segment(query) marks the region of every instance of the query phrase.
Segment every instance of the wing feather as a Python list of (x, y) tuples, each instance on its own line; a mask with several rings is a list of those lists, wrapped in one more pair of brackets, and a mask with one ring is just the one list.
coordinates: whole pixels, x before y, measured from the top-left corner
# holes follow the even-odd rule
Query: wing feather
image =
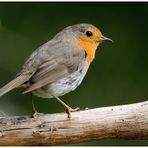
[(32, 91), (47, 85), (52, 83), (65, 76), (68, 75), (68, 67), (67, 69), (66, 65), (57, 63), (56, 61), (55, 63), (50, 61), (49, 61), (45, 63), (44, 63), (40, 66), (38, 70), (33, 76), (31, 80), (31, 81), (33, 84), (29, 86), (30, 87), (26, 89), (23, 93), (24, 94)]

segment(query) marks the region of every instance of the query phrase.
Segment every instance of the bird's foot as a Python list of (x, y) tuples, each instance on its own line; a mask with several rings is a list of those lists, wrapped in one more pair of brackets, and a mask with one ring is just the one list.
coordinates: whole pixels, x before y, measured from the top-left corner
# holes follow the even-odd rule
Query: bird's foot
[(36, 111), (34, 113), (33, 111), (32, 117), (34, 118), (44, 115), (43, 113), (40, 113)]
[(65, 111), (68, 115), (68, 118), (71, 118), (71, 112), (75, 112), (81, 109), (78, 107), (74, 109), (70, 107), (68, 109), (67, 107)]

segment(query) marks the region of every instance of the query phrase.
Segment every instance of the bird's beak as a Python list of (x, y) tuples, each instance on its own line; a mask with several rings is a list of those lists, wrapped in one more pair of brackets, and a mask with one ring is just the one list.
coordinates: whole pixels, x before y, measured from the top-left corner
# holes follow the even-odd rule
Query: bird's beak
[(113, 40), (107, 37), (103, 36), (99, 39), (103, 42), (106, 41), (104, 42), (108, 42), (112, 43), (113, 41)]

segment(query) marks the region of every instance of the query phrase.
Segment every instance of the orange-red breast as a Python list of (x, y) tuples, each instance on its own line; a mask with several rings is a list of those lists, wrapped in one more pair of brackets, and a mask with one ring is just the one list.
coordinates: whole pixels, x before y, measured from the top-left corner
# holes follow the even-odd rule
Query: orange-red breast
[[(112, 40), (108, 38), (103, 36), (99, 29), (94, 26), (90, 24), (75, 24), (77, 25), (70, 26), (64, 29), (60, 32), (52, 39), (37, 49), (32, 53), (24, 64), (21, 71), (17, 75), (13, 80), (0, 89), (0, 96), (4, 95), (4, 94), (13, 89), (19, 86), (23, 86), (25, 89), (24, 93), (30, 92), (38, 96), (45, 98), (55, 98), (66, 107), (68, 113), (76, 110), (71, 108), (62, 101), (58, 97), (76, 89), (81, 83), (91, 63), (95, 57), (95, 53), (98, 45), (104, 41), (112, 42)], [(36, 111), (33, 104), (34, 114)]]

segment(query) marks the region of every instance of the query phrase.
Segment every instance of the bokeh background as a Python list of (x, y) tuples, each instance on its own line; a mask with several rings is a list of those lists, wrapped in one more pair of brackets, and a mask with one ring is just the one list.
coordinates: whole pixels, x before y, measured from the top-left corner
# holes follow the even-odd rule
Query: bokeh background
[[(5, 3), (1, 2), (0, 5), (0, 86), (2, 86), (14, 78), (14, 77), (21, 67), (28, 55), (34, 51), (38, 47), (50, 39), (63, 28), (67, 26), (79, 23), (90, 23), (98, 26), (105, 36), (112, 38), (115, 42), (112, 44), (102, 44), (97, 51), (96, 57), (83, 82), (77, 89), (77, 90), (68, 94), (63, 97), (66, 103), (67, 103), (73, 107), (79, 106), (82, 110), (86, 107), (93, 108), (114, 105), (133, 103), (147, 100), (148, 96), (148, 3), (116, 3), (114, 2), (110, 3), (106, 2), (90, 3), (53, 3), (49, 2), (43, 3)], [(30, 95), (21, 95), (21, 90), (16, 89), (1, 97), (0, 102), (0, 115), (4, 116), (27, 115), (31, 115), (31, 102)], [(63, 108), (60, 104), (53, 99), (41, 99), (34, 96), (36, 106), (39, 112), (49, 113), (62, 112)], [(88, 142), (74, 145), (86, 146), (89, 145), (99, 145), (103, 146), (108, 145), (114, 146), (116, 145), (120, 146), (131, 145), (148, 145), (147, 141), (110, 140), (101, 140), (103, 141)]]

